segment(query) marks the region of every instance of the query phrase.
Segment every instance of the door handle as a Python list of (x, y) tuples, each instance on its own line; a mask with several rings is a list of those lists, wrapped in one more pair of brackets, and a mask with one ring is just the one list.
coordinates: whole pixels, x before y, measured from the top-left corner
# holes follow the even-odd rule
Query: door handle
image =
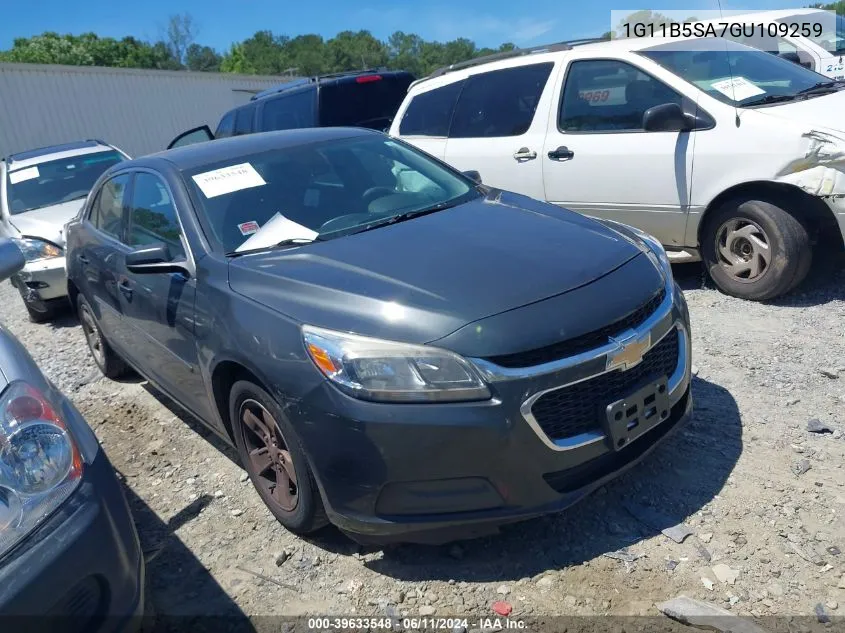
[(79, 255), (78, 256), (78, 261), (83, 264), (88, 264), (89, 260), (85, 255), (81, 254)]
[(132, 286), (128, 280), (124, 279), (118, 283), (118, 288), (123, 295), (129, 300), (134, 292)]
[(516, 160), (534, 160), (537, 156), (537, 152), (530, 149), (526, 147), (522, 147), (513, 154), (513, 158)]
[(569, 160), (573, 158), (575, 154), (574, 151), (570, 150), (565, 146), (561, 146), (556, 149), (548, 152), (548, 157), (553, 160)]

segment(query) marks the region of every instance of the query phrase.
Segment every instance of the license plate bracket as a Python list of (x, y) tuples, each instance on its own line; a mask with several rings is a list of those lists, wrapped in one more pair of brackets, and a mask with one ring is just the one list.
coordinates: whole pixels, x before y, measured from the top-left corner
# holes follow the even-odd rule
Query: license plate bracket
[(635, 439), (669, 417), (671, 408), (669, 399), (668, 378), (664, 376), (645, 385), (635, 392), (606, 406), (605, 424), (606, 436), (611, 449), (616, 451), (621, 450), (631, 441)]

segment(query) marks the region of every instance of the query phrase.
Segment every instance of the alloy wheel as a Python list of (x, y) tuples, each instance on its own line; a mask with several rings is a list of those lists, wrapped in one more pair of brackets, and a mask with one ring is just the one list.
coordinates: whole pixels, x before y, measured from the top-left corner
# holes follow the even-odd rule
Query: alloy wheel
[(102, 337), (91, 313), (87, 306), (83, 306), (80, 312), (80, 317), (83, 332), (90, 350), (98, 366), (102, 368), (105, 362), (105, 352)]
[(299, 502), (296, 470), (286, 442), (270, 412), (258, 402), (252, 399), (247, 399), (241, 404), (239, 412), (244, 442), (249, 459), (246, 465), (255, 484), (265, 492), (268, 499), (282, 510), (289, 512), (295, 510)]
[(741, 282), (755, 282), (768, 271), (771, 261), (771, 252), (770, 241), (764, 230), (755, 222), (740, 218), (734, 218), (722, 224), (716, 233), (716, 251), (719, 265), (734, 279)]

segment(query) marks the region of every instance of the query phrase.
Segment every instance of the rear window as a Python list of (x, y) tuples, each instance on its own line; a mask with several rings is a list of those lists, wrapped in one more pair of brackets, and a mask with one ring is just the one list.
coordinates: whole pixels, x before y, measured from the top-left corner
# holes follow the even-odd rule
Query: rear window
[(457, 82), (419, 94), (413, 98), (404, 113), (400, 126), (399, 133), (403, 136), (418, 136), (447, 137), (458, 98), (465, 83), (465, 79)]
[(252, 132), (252, 127), (255, 105), (251, 105), (237, 110), (235, 114), (235, 119), (233, 136), (248, 134)]
[(325, 127), (338, 126), (352, 126), (383, 130), (389, 127), (407, 92), (408, 87), (413, 80), (411, 74), (389, 75), (384, 76), (375, 74), (361, 76), (324, 85), (319, 88), (319, 117), (320, 125)]
[(515, 67), (478, 74), (470, 77), (460, 96), (451, 127), (449, 136), (453, 138), (480, 138), (518, 136), (525, 133), (531, 125), (538, 103), (554, 65), (550, 62)]

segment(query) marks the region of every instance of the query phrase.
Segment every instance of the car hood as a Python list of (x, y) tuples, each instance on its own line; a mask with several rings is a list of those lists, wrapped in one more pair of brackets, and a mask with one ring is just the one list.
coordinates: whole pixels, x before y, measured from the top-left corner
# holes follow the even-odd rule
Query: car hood
[[(288, 250), (245, 255), (230, 261), (229, 280), (233, 290), (298, 321), (321, 327), (421, 344), (442, 338), (469, 323), (571, 291), (599, 279), (642, 253), (635, 243), (606, 226), (575, 213), (511, 193), (493, 191), (484, 198), (429, 215), (369, 231)], [(580, 305), (570, 309), (584, 311)]]
[(76, 215), (84, 203), (84, 198), (50, 206), (10, 216), (10, 223), (19, 231), (22, 236), (28, 236), (40, 238), (54, 243), (63, 247), (65, 243), (64, 225)]
[(841, 132), (845, 131), (845, 119), (842, 114), (845, 110), (845, 89), (837, 92), (828, 94), (801, 101), (790, 102), (774, 106), (755, 109), (757, 112), (774, 117), (788, 120), (802, 125), (810, 129), (822, 127)]

